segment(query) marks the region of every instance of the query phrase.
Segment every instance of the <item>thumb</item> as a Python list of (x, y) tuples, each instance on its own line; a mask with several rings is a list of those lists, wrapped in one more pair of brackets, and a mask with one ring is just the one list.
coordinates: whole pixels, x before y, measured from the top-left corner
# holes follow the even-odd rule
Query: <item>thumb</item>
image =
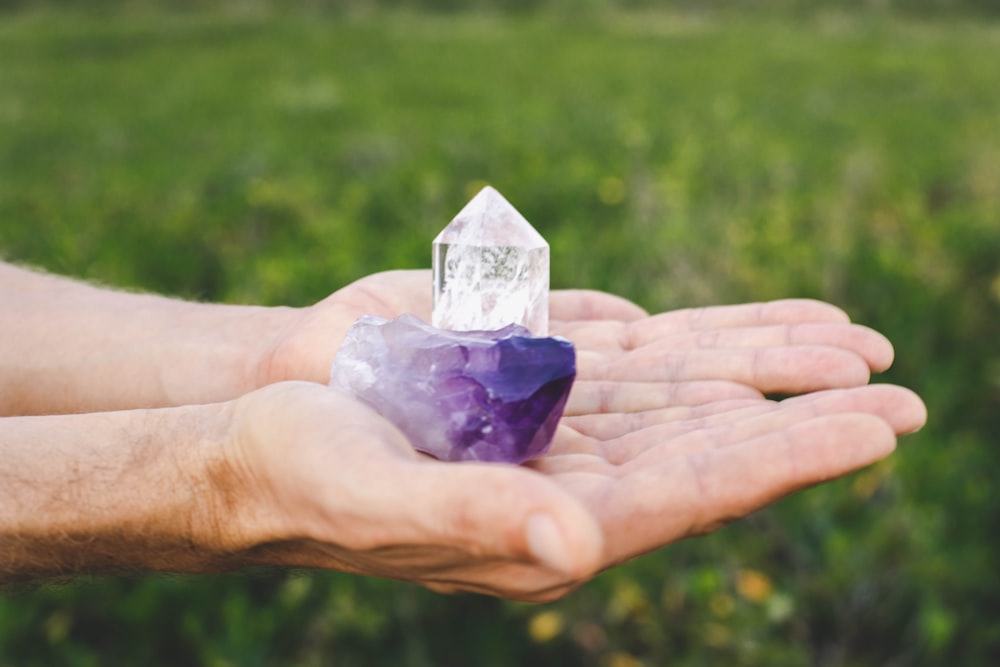
[(622, 297), (608, 293), (590, 290), (572, 289), (553, 291), (550, 296), (550, 318), (556, 321), (609, 320), (632, 321), (646, 317), (648, 313), (638, 305)]
[(496, 464), (424, 462), (419, 470), (407, 478), (414, 487), (411, 497), (420, 505), (419, 512), (425, 519), (424, 528), (441, 541), (476, 556), (534, 562), (556, 572), (576, 578), (591, 576), (602, 566), (603, 534), (596, 519), (579, 501), (542, 474), (526, 468)]

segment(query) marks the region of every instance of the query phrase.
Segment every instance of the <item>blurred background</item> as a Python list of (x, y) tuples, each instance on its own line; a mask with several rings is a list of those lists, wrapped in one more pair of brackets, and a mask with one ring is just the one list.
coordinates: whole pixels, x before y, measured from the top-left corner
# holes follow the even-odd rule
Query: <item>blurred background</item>
[(0, 252), (10, 260), (113, 285), (225, 302), (306, 305), (370, 271), (430, 265), (430, 240), (484, 183), (494, 184), (551, 241), (554, 286), (613, 290), (652, 310), (797, 296), (830, 300), (895, 341), (898, 363), (880, 379), (910, 386), (927, 400), (931, 421), (890, 459), (842, 480), (797, 495), (706, 538), (680, 543), (605, 574), (558, 603), (538, 607), (472, 596), (443, 597), (407, 584), (328, 573), (265, 571), (211, 577), (129, 576), (12, 590), (0, 598), (0, 665), (318, 665), (829, 666), (987, 665), (1000, 663), (1000, 494), (997, 490), (1000, 399), (1000, 4), (993, 0), (716, 1), (590, 0), (406, 0), (204, 1), (44, 2), (0, 0)]

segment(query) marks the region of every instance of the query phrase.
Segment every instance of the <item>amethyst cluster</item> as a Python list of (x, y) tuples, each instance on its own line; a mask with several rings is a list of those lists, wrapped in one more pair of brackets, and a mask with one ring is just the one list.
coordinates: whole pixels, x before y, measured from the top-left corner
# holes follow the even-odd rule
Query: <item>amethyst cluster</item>
[(364, 401), (406, 433), (415, 448), (447, 461), (472, 460), (520, 463), (544, 454), (551, 442), (575, 377), (575, 351), (571, 342), (557, 337), (533, 338), (527, 329), (514, 324), (495, 331), (452, 332), (436, 329), (410, 314), (391, 320), (365, 315), (352, 327), (337, 354), (331, 370), (331, 385), (349, 392)]

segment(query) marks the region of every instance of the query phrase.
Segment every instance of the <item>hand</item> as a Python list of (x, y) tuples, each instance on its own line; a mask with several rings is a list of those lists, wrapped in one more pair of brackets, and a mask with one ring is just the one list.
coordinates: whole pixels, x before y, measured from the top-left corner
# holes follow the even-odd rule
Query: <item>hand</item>
[[(572, 338), (578, 346), (580, 374), (550, 453), (526, 467), (441, 463), (414, 453), (399, 433), (364, 408), (319, 411), (330, 442), (344, 440), (339, 421), (352, 415), (353, 445), (315, 453), (307, 444), (302, 463), (287, 454), (300, 448), (301, 437), (276, 450), (261, 440), (244, 455), (248, 468), (266, 470), (268, 496), (293, 525), (298, 517), (313, 517), (305, 538), (267, 550), (267, 562), (341, 569), (417, 581), (439, 590), (473, 590), (517, 599), (542, 600), (558, 597), (604, 568), (685, 537), (707, 532), (803, 487), (850, 472), (891, 452), (897, 435), (919, 427), (925, 419), (923, 404), (909, 390), (888, 386), (864, 387), (871, 369), (882, 370), (892, 361), (892, 347), (879, 333), (851, 324), (839, 309), (810, 300), (675, 312), (651, 317), (629, 302), (595, 292), (571, 291), (552, 295), (553, 332)], [(303, 332), (329, 329), (335, 317), (344, 328), (365, 311), (388, 317), (407, 311), (426, 317), (430, 308), (425, 271), (375, 275), (346, 288), (313, 311)], [(367, 495), (356, 506), (371, 510), (343, 521), (323, 497), (340, 497), (325, 471), (349, 470)], [(762, 392), (792, 392), (819, 392), (781, 402), (767, 401)], [(268, 419), (278, 438), (289, 433), (279, 419)], [(309, 410), (309, 401), (295, 400), (288, 409)], [(294, 384), (296, 393), (324, 389)], [(356, 536), (357, 542), (336, 541), (336, 535)]]
[[(602, 569), (683, 538), (712, 530), (798, 489), (848, 473), (890, 453), (897, 435), (918, 428), (926, 418), (922, 402), (908, 390), (890, 386), (865, 387), (871, 372), (886, 369), (893, 359), (892, 345), (879, 333), (850, 323), (843, 311), (824, 303), (801, 300), (678, 311), (649, 317), (642, 309), (618, 297), (591, 291), (562, 291), (551, 295), (552, 333), (574, 340), (578, 353), (578, 378), (550, 453), (526, 467), (440, 463), (414, 453), (402, 436), (370, 412), (347, 411), (369, 425), (350, 429), (358, 438), (333, 461), (307, 464), (271, 478), (272, 494), (299, 498), (292, 505), (308, 504), (330, 486), (322, 474), (303, 485), (302, 471), (353, 469), (358, 479), (371, 481), (363, 507), (381, 509), (377, 516), (353, 517), (359, 526), (343, 532), (368, 536), (354, 544), (330, 544), (322, 518), (335, 516), (319, 504), (308, 542), (269, 553), (284, 563), (330, 567), (418, 581), (438, 590), (472, 590), (533, 601), (556, 598)], [(430, 319), (430, 278), (426, 271), (379, 273), (352, 284), (303, 313), (277, 344), (271, 367), (281, 379), (295, 377), (325, 381), (336, 344), (356, 318), (367, 312), (389, 318), (408, 311)], [(817, 392), (780, 402), (766, 400), (765, 393), (793, 394)], [(379, 432), (375, 456), (364, 431)], [(259, 446), (251, 460), (267, 454), (269, 447)], [(262, 469), (279, 470), (277, 461)]]
[(260, 355), (259, 386), (287, 380), (305, 380), (325, 384), (329, 382), (331, 365), (337, 349), (350, 328), (359, 317), (369, 314), (392, 319), (408, 311), (429, 322), (431, 317), (431, 276), (428, 270), (379, 272), (362, 278), (339, 290), (311, 307), (291, 311), (291, 316), (273, 339), (264, 340), (265, 347)]
[(241, 564), (328, 568), (417, 582), (439, 591), (472, 591), (536, 602), (558, 598), (607, 567), (686, 537), (707, 532), (800, 488), (842, 475), (887, 455), (894, 446), (895, 434), (915, 429), (923, 422), (923, 406), (913, 394), (897, 387), (879, 386), (822, 392), (776, 404), (759, 399), (725, 399), (700, 405), (643, 412), (630, 417), (609, 412), (572, 427), (572, 416), (558, 432), (551, 452), (527, 467), (472, 463), (443, 463), (415, 452), (401, 433), (375, 413), (344, 394), (310, 383), (278, 383), (238, 400), (228, 450), (227, 509), (211, 523), (229, 534), (223, 541), (249, 556)]
[[(553, 291), (550, 304), (551, 332), (574, 341), (578, 354), (578, 380), (569, 408), (578, 412), (604, 411), (601, 396), (630, 396), (630, 410), (711, 399), (723, 396), (760, 396), (760, 392), (796, 393), (826, 388), (856, 386), (867, 383), (870, 370), (885, 370), (892, 362), (892, 347), (884, 337), (869, 329), (851, 324), (843, 311), (822, 302), (802, 300), (678, 311), (650, 317), (638, 306), (620, 297), (587, 290)], [(430, 271), (421, 270), (377, 273), (350, 284), (314, 306), (297, 311), (261, 354), (260, 386), (284, 380), (306, 380), (327, 384), (334, 353), (349, 328), (364, 313), (390, 318), (409, 312), (429, 322), (431, 309)]]

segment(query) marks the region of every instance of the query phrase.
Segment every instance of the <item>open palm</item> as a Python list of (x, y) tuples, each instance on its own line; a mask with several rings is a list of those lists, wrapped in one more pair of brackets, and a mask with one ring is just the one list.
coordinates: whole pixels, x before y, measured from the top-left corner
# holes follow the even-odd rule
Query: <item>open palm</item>
[[(883, 371), (892, 363), (893, 347), (881, 334), (849, 322), (848, 316), (835, 306), (806, 299), (682, 310), (651, 316), (630, 301), (609, 294), (586, 290), (553, 291), (550, 304), (552, 333), (572, 340), (577, 348), (578, 376), (566, 414), (629, 413), (737, 399), (761, 399), (764, 394), (794, 394), (868, 384), (871, 371)], [(332, 358), (348, 329), (360, 315), (369, 314), (390, 318), (409, 312), (429, 321), (431, 307), (429, 270), (383, 272), (356, 281), (312, 307), (302, 310), (295, 322), (270, 345), (261, 374), (265, 384), (285, 380), (328, 381)]]

